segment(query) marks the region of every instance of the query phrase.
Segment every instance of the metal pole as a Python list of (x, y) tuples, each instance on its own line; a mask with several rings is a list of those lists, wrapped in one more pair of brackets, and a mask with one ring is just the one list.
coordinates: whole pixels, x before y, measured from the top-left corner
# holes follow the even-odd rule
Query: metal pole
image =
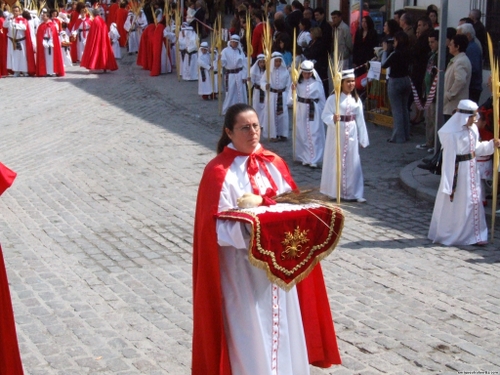
[(438, 61), (438, 80), (436, 101), (435, 136), (435, 154), (439, 153), (441, 146), (437, 132), (444, 124), (443, 108), (444, 100), (444, 80), (446, 65), (446, 57), (447, 53), (446, 40), (448, 5), (448, 0), (441, 0), (441, 5), (439, 22), (440, 26)]

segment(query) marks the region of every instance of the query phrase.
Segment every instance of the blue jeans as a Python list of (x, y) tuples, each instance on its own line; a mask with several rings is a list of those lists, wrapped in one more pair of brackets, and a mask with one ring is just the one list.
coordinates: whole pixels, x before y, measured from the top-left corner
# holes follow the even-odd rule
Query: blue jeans
[(410, 78), (408, 77), (396, 78), (389, 78), (388, 83), (388, 95), (391, 107), (393, 118), (393, 132), (390, 139), (391, 142), (400, 143), (404, 143), (410, 139), (410, 119), (408, 107), (408, 100), (411, 93), (411, 89)]

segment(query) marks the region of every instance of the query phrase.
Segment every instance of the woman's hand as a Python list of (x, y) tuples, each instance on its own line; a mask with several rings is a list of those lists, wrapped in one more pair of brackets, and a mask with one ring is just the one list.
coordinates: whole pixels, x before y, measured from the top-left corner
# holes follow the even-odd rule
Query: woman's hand
[(260, 195), (256, 195), (251, 193), (244, 193), (241, 197), (237, 199), (237, 204), (239, 208), (252, 208), (257, 207), (261, 205), (263, 201), (263, 199)]
[(334, 123), (336, 123), (340, 121), (340, 115), (338, 114), (334, 114), (333, 117)]

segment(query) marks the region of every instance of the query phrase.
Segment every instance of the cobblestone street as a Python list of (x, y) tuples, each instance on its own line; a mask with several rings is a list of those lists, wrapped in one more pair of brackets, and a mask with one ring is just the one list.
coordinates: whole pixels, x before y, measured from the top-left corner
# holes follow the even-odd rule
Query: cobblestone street
[[(0, 119), (0, 161), (19, 174), (13, 186), (0, 198), (0, 239), (6, 261), (25, 373), (31, 375), (65, 375), (98, 374), (137, 375), (190, 374), (192, 321), (191, 266), (193, 219), (198, 184), (205, 165), (213, 157), (222, 126), (217, 101), (203, 101), (197, 94), (197, 82), (178, 82), (175, 74), (154, 78), (135, 64), (135, 56), (125, 55), (117, 72), (93, 75), (78, 67), (72, 67), (63, 78), (1, 78), (2, 112)], [(338, 248), (322, 262), (339, 342), (343, 365), (326, 369), (311, 368), (312, 375), (455, 373), (459, 371), (500, 371), (500, 227), (497, 220), (495, 243), (486, 246), (448, 247), (432, 244), (427, 237), (433, 204), (412, 197), (400, 187), (399, 172), (406, 165), (426, 155), (414, 147), (424, 141), (423, 128), (415, 128), (411, 143), (389, 144), (390, 129), (367, 124), (371, 146), (361, 151), (367, 203), (343, 203), (346, 217), (345, 227)], [(319, 187), (321, 172), (292, 162), (292, 142), (272, 143), (263, 140), (264, 146), (282, 155), (288, 162), (299, 187)]]

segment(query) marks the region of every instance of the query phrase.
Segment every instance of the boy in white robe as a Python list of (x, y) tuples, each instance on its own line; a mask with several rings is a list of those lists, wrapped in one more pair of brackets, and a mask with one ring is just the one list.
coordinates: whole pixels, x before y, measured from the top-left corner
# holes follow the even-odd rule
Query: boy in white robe
[(479, 133), (476, 125), (478, 105), (470, 100), (461, 100), (455, 113), (437, 132), (442, 146), (442, 156), (441, 179), (436, 198), (428, 236), (435, 243), (440, 243), (446, 245), (457, 245), (486, 244), (488, 239), (488, 232), (483, 205), (481, 201), (481, 193), (480, 176), (477, 167), (477, 156), (489, 155), (493, 153), (495, 147), (500, 147), (499, 139), (479, 142)]
[[(295, 88), (297, 94), (297, 102), (295, 152), (295, 160), (301, 161), (303, 165), (308, 165), (312, 168), (316, 168), (321, 161), (322, 161), (325, 143), (325, 136), (324, 125), (321, 116), (325, 103), (324, 89), (320, 78), (314, 69), (314, 63), (307, 60), (301, 63), (297, 87)], [(294, 89), (292, 84), (292, 90)]]
[[(270, 67), (270, 82), (267, 82), (267, 74), (263, 75), (261, 82), (261, 87), (264, 87), (269, 94), (269, 100), (266, 100), (266, 114), (263, 123), (263, 136), (268, 138), (268, 132), (272, 142), (283, 141), (287, 140), (289, 133), (289, 118), (287, 105), (291, 80), (290, 74), (285, 64), (281, 52), (273, 52)], [(271, 107), (267, 109), (268, 104)]]
[(119, 42), (120, 36), (120, 35), (117, 28), (116, 23), (112, 22), (110, 26), (109, 36), (112, 48), (112, 50), (116, 59), (121, 59), (121, 51)]
[(198, 54), (198, 64), (199, 68), (198, 85), (198, 94), (201, 95), (204, 100), (211, 100), (213, 96), (214, 92), (212, 82), (213, 74), (213, 65), (211, 60), (211, 56), (209, 52), (209, 46), (207, 42), (202, 42)]
[(363, 176), (359, 151), (359, 146), (364, 148), (370, 145), (365, 122), (362, 103), (355, 89), (355, 80), (354, 69), (342, 71), (342, 91), (340, 95), (340, 113), (336, 114), (336, 94), (331, 95), (327, 100), (322, 115), (322, 120), (327, 126), (326, 140), (320, 188), (320, 192), (333, 198), (337, 198), (337, 152), (336, 125), (340, 125), (340, 146), (341, 164), (340, 199), (365, 203)]
[(224, 69), (224, 73), (223, 77), (226, 93), (222, 108), (222, 114), (225, 114), (228, 108), (234, 104), (239, 103), (243, 103), (247, 104), (248, 100), (246, 88), (247, 76), (247, 60), (245, 55), (240, 46), (240, 38), (236, 35), (232, 35), (227, 47), (223, 49), (220, 56), (221, 64)]

